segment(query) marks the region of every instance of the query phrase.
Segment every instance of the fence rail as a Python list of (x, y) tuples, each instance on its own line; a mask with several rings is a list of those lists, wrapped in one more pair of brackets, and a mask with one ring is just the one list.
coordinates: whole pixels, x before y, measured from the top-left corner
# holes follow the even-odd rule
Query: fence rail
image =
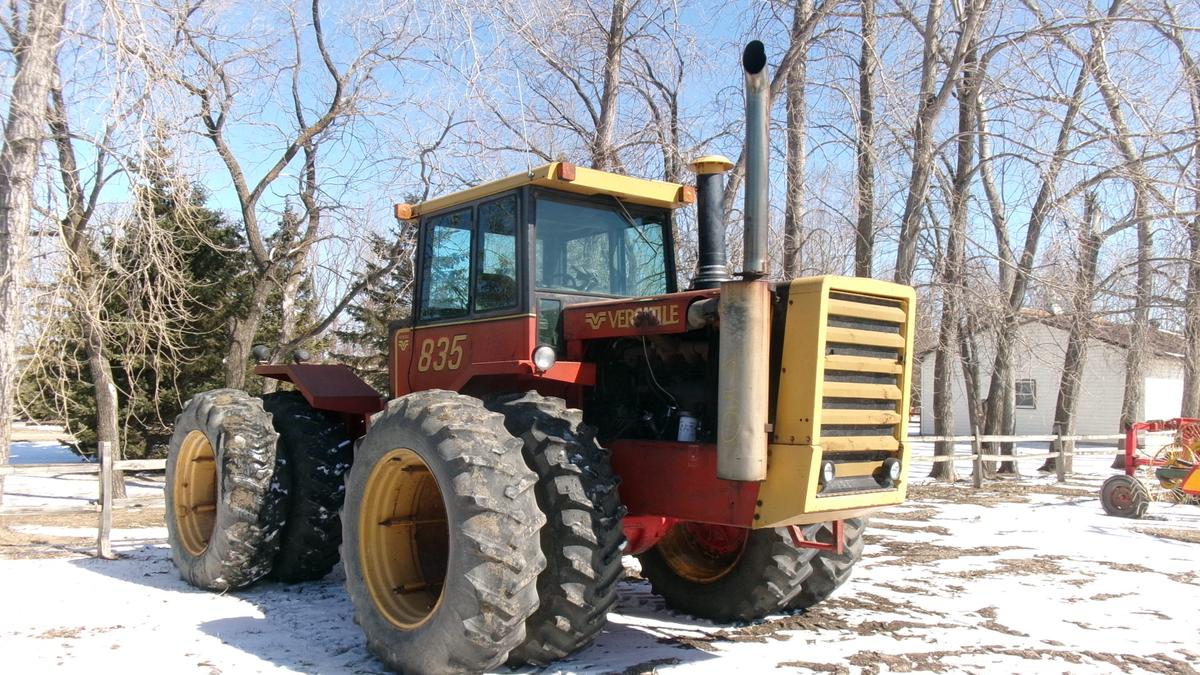
[(59, 513), (99, 512), (97, 543), (97, 557), (114, 559), (111, 544), (112, 519), (114, 506), (147, 503), (156, 504), (164, 499), (160, 497), (146, 500), (114, 499), (112, 495), (113, 476), (116, 471), (165, 471), (166, 459), (144, 460), (113, 460), (110, 442), (99, 442), (98, 447), (98, 461), (94, 463), (59, 463), (16, 465), (0, 465), (0, 476), (20, 475), (39, 476), (54, 476), (68, 474), (98, 474), (98, 503), (68, 507), (50, 507), (0, 508), (0, 515), (26, 515)]
[[(908, 439), (910, 443), (936, 443), (940, 442), (971, 443), (971, 452), (967, 454), (936, 455), (924, 452), (914, 457), (935, 463), (973, 461), (973, 486), (982, 488), (984, 476), (984, 462), (1014, 462), (1022, 460), (1063, 458), (1067, 461), (1056, 461), (1057, 479), (1065, 482), (1069, 458), (1077, 456), (1094, 456), (1111, 455), (1114, 450), (1076, 451), (1068, 442), (1096, 442), (1121, 440), (1126, 437), (1122, 434), (1098, 435), (980, 435), (957, 436), (913, 436)], [(20, 475), (41, 476), (54, 476), (66, 474), (98, 474), (98, 503), (71, 507), (44, 507), (0, 508), (0, 515), (29, 515), (41, 513), (62, 513), (99, 512), (97, 556), (112, 559), (111, 538), (113, 507), (135, 504), (157, 504), (163, 501), (162, 497), (146, 499), (113, 499), (112, 494), (113, 474), (118, 471), (165, 471), (166, 460), (113, 460), (110, 443), (102, 442), (99, 446), (99, 461), (92, 463), (64, 463), (17, 465), (0, 465), (0, 476)], [(1008, 455), (983, 453), (984, 443), (1007, 443), (1011, 442), (1049, 442), (1053, 451)]]

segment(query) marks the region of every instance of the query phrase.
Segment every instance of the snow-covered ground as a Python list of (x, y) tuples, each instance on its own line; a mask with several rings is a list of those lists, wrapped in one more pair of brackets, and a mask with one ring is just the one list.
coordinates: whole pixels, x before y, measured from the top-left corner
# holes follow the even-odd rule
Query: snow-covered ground
[[(96, 501), (98, 497), (98, 474), (64, 474), (59, 476), (10, 476), (5, 479), (4, 505), (8, 507), (63, 506), (84, 505)], [(9, 464), (56, 464), (79, 463), (85, 461), (67, 447), (55, 441), (20, 441), (12, 443)], [(126, 483), (128, 496), (132, 498), (161, 496), (161, 481), (150, 477), (128, 476)]]
[[(549, 672), (624, 673), (836, 672), (1196, 673), (1200, 658), (1197, 623), (1200, 592), (1200, 507), (1154, 504), (1147, 519), (1134, 521), (1104, 516), (1096, 495), (1112, 457), (1077, 459), (1078, 474), (1063, 486), (1038, 475), (991, 485), (982, 491), (924, 483), (929, 464), (914, 463), (914, 496), (907, 504), (874, 517), (865, 554), (852, 579), (832, 600), (811, 611), (750, 626), (716, 626), (670, 612), (637, 577), (622, 582), (618, 605), (597, 643)], [(116, 530), (119, 561), (104, 561), (77, 554), (65, 558), (0, 560), (0, 661), (5, 672), (246, 673), (258, 672), (379, 673), (384, 668), (367, 653), (342, 587), (340, 568), (322, 582), (289, 586), (269, 582), (225, 596), (194, 590), (181, 581), (168, 558), (163, 527)], [(71, 485), (50, 487), (14, 476), (9, 489), (48, 501), (91, 498), (92, 492), (70, 497)], [(34, 537), (66, 536), (95, 537), (92, 529), (7, 524), (10, 529)], [(1040, 461), (1026, 461), (1024, 471), (1031, 474)]]

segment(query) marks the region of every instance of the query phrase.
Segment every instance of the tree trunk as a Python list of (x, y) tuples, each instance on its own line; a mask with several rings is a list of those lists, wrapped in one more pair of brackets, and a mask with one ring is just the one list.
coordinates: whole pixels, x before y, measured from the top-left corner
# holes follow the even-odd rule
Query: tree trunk
[(225, 386), (236, 389), (244, 389), (246, 384), (247, 368), (254, 341), (265, 312), (265, 307), (274, 283), (268, 272), (257, 276), (254, 283), (249, 311), (245, 317), (232, 319), (229, 332), (230, 344), (223, 364), (224, 368)]
[[(806, 158), (807, 112), (805, 94), (807, 79), (807, 55), (805, 49), (794, 62), (788, 75), (786, 86), (786, 114), (787, 122), (786, 145), (787, 191), (785, 198), (785, 213), (783, 251), (783, 279), (791, 279), (800, 275), (804, 235), (803, 228)], [(794, 11), (791, 40), (807, 40), (804, 32), (812, 11), (812, 0), (799, 0)]]
[[(957, 360), (962, 293), (964, 275), (965, 247), (971, 179), (975, 158), (975, 141), (973, 137), (977, 127), (973, 118), (975, 106), (973, 98), (977, 89), (974, 49), (973, 44), (968, 52), (958, 89), (959, 132), (957, 142), (957, 159), (952, 186), (950, 224), (946, 255), (942, 268), (942, 309), (935, 358), (934, 398), (935, 435), (953, 435), (954, 428), (953, 409), (953, 364)], [(955, 481), (957, 477), (952, 461), (933, 464), (930, 476), (949, 481)], [(935, 447), (935, 456), (948, 456), (953, 454), (954, 442), (938, 442)]]
[[(64, 19), (65, 0), (42, 0), (31, 3), (23, 22), (25, 32), (14, 38), (13, 55), (16, 64), (8, 104), (8, 117), (5, 124), (3, 147), (0, 151), (0, 465), (9, 461), (12, 431), (11, 421), (18, 380), (17, 336), (20, 331), (25, 247), (30, 225), (33, 203), (33, 182), (36, 176), (39, 147), (43, 133), (47, 99)], [(3, 500), (4, 479), (0, 476), (0, 504)]]
[(874, 80), (877, 63), (875, 39), (875, 0), (861, 0), (861, 52), (859, 64), (859, 122), (856, 143), (856, 161), (857, 213), (855, 254), (855, 275), (859, 277), (872, 277), (873, 271), (875, 230), (874, 225), (874, 183), (875, 161), (874, 135), (875, 131), (874, 108)]
[[(120, 441), (118, 395), (112, 372), (112, 366), (108, 357), (104, 331), (95, 307), (87, 307), (85, 302), (77, 306), (86, 346), (89, 373), (92, 377), (96, 404), (97, 425), (95, 429), (99, 443), (108, 442), (113, 452), (114, 461), (122, 459), (124, 454), (123, 445)], [(113, 471), (112, 494), (114, 498), (125, 498), (126, 492), (123, 472)], [(86, 296), (94, 298), (98, 295), (93, 293)]]
[[(1092, 305), (1095, 289), (1095, 277), (1102, 240), (1097, 228), (1097, 194), (1089, 193), (1085, 199), (1084, 219), (1079, 235), (1080, 262), (1076, 275), (1072, 307), (1072, 316), (1056, 403), (1054, 421), (1059, 433), (1069, 436), (1074, 434), (1076, 410), (1079, 396), (1080, 384), (1086, 359), (1087, 341), (1090, 336), (1092, 324)], [(1040, 470), (1045, 471), (1055, 471), (1057, 467), (1057, 458), (1048, 458)], [(1064, 441), (1064, 449), (1074, 447), (1074, 441)], [(1066, 460), (1065, 471), (1072, 471), (1071, 461)]]
[(607, 36), (603, 84), (599, 109), (599, 118), (597, 123), (591, 151), (591, 160), (594, 168), (604, 170), (613, 170), (619, 168), (619, 162), (612, 144), (614, 130), (617, 118), (619, 100), (622, 50), (624, 46), (628, 9), (625, 0), (613, 0)]

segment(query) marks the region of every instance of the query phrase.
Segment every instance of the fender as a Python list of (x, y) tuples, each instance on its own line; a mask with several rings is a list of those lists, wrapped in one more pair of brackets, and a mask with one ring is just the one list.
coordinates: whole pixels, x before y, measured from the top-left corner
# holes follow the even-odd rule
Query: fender
[(294, 384), (314, 409), (336, 412), (365, 419), (385, 408), (382, 395), (363, 380), (347, 366), (339, 364), (271, 364), (255, 366), (254, 372), (258, 375)]

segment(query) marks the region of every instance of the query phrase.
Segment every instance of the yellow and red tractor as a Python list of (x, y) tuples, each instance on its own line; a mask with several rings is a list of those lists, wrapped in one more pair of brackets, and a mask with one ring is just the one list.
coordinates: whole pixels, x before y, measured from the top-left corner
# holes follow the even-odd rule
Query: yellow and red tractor
[[(391, 328), (390, 391), (383, 397), (342, 364), (259, 364), (256, 373), (292, 383), (294, 390), (256, 398), (232, 389), (207, 392), (193, 397), (178, 420), (168, 464), (168, 525), (173, 560), (191, 584), (222, 591), (270, 576), (285, 581), (320, 578), (341, 560), (356, 616), (373, 654), (402, 672), (481, 671), (506, 662), (542, 664), (565, 657), (594, 640), (614, 603), (624, 555), (636, 555), (653, 590), (674, 610), (716, 621), (748, 621), (821, 602), (846, 580), (862, 552), (866, 514), (905, 500), (909, 451), (906, 441), (915, 312), (912, 288), (881, 281), (830, 276), (767, 282), (767, 80), (764, 48), (755, 41), (744, 52), (748, 128), (744, 266), (737, 279), (727, 270), (720, 196), (728, 159), (708, 156), (695, 162), (696, 187), (646, 180), (555, 162), (425, 203), (397, 205), (395, 214), (419, 232), (412, 317)], [(675, 212), (698, 201), (699, 265), (687, 289), (676, 288)]]

